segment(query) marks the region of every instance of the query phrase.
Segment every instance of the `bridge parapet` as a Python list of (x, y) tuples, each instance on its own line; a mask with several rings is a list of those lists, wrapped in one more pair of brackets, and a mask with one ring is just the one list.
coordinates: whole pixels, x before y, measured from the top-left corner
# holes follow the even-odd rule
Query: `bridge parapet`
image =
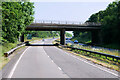
[(45, 24), (52, 24), (65, 25), (76, 25), (89, 26), (101, 26), (101, 23), (91, 22), (84, 22), (70, 21), (63, 21), (49, 20), (34, 20), (33, 25), (34, 23)]

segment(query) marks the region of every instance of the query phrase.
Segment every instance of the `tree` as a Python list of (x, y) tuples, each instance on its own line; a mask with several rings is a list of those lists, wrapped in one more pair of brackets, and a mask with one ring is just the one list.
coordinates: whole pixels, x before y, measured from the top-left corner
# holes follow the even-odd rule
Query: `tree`
[(66, 37), (72, 37), (72, 34), (66, 32)]
[(25, 27), (30, 24), (32, 23), (33, 19), (34, 19), (32, 15), (34, 14), (33, 7), (34, 9), (33, 3), (27, 2), (3, 2), (2, 5), (2, 36), (4, 40), (3, 41), (7, 40), (8, 41), (13, 43), (17, 41), (19, 36), (21, 36), (21, 34), (25, 32)]
[[(88, 20), (85, 22), (100, 22), (102, 25), (102, 37), (101, 35), (104, 44), (106, 45), (107, 44), (116, 44), (116, 45), (120, 44), (120, 36), (119, 38), (120, 30), (120, 1), (115, 1), (111, 3), (110, 3), (106, 9), (102, 11), (97, 12), (99, 13), (92, 14)], [(75, 31), (74, 32), (75, 37), (78, 36), (79, 32)], [(84, 35), (86, 36), (88, 36), (88, 34)], [(81, 34), (83, 35), (85, 34)]]

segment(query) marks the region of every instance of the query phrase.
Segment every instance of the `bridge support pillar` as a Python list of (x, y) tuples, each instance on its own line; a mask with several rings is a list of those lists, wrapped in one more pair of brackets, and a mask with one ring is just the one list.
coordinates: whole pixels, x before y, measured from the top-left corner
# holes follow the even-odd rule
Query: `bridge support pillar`
[(60, 32), (60, 43), (61, 45), (65, 45), (65, 29), (62, 29)]
[(23, 42), (24, 42), (24, 35), (23, 33), (20, 37), (20, 41)]
[(91, 36), (92, 34), (92, 43), (95, 44), (101, 44), (102, 42), (101, 35), (101, 31), (95, 30), (96, 31), (92, 31)]

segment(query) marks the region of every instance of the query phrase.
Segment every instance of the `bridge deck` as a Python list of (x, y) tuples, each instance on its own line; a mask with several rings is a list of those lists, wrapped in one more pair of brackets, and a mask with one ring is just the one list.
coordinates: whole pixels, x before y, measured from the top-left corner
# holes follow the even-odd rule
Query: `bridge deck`
[(46, 31), (59, 31), (63, 29), (67, 30), (65, 31), (72, 31), (79, 30), (83, 30), (87, 31), (86, 30), (88, 31), (91, 30), (89, 31), (94, 30), (100, 30), (101, 29), (100, 26), (102, 25), (92, 24), (94, 23), (90, 24), (91, 23), (87, 24), (88, 23), (84, 24), (64, 24), (50, 23), (33, 23), (25, 28), (27, 29), (25, 30), (33, 30)]

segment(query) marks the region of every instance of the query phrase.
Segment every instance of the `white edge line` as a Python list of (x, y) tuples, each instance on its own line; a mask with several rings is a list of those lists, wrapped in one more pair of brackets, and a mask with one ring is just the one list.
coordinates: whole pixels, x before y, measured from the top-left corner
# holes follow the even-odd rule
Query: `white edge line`
[(21, 55), (15, 64), (8, 77), (8, 78), (12, 78), (12, 77), (17, 66), (19, 62), (24, 54), (30, 47), (28, 47)]
[(112, 72), (99, 67), (94, 65), (95, 64), (92, 64), (88, 62), (81, 59), (75, 58), (82, 61), (90, 65), (100, 69), (100, 70), (105, 71), (114, 75), (118, 77), (119, 75)]
[[(83, 60), (78, 58), (77, 57), (70, 54), (69, 55), (73, 57), (86, 63), (90, 65), (99, 69), (103, 71), (105, 71), (109, 73), (114, 75), (115, 76), (120, 77), (119, 75), (107, 70), (101, 68), (97, 66), (95, 66), (95, 65)], [(56, 48), (61, 51), (62, 51), (62, 50), (56, 47), (54, 48)], [(66, 53), (68, 52), (63, 51)]]

